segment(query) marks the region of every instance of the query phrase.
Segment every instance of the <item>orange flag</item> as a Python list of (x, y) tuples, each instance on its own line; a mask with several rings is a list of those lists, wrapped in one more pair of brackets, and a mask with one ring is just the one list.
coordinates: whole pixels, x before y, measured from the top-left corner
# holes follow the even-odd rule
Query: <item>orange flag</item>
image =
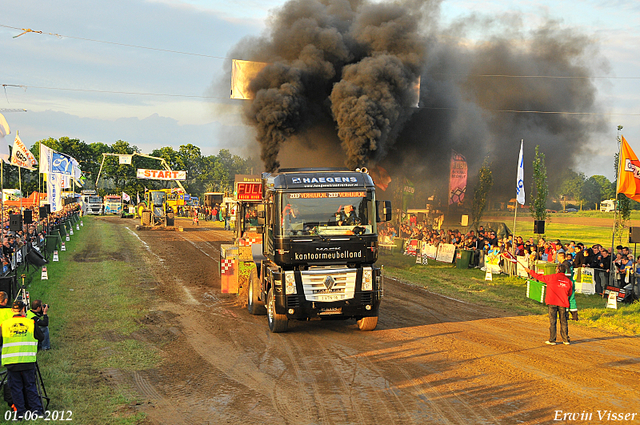
[(623, 193), (629, 198), (640, 202), (640, 162), (637, 157), (628, 144), (623, 135), (622, 140), (620, 156), (618, 186), (617, 193)]

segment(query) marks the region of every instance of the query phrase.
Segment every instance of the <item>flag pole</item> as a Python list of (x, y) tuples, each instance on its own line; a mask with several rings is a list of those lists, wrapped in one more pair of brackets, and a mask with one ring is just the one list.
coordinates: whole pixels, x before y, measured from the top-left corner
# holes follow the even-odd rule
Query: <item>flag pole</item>
[[(516, 199), (514, 211), (514, 219), (513, 236), (512, 251), (513, 255), (517, 257), (516, 242), (516, 227), (517, 217), (518, 203), (517, 199)], [(516, 265), (516, 270), (514, 274), (517, 275), (517, 267)], [(512, 272), (513, 274), (513, 270), (511, 270)]]
[[(522, 166), (522, 174), (524, 174), (523, 169), (523, 139), (521, 139), (521, 147), (519, 155), (518, 164), (516, 184), (516, 196), (514, 208), (513, 242), (512, 247), (513, 254), (517, 259), (516, 242), (517, 211), (519, 203), (521, 178), (520, 173)], [(525, 175), (522, 175), (522, 189), (524, 192), (524, 184), (523, 180)], [(517, 264), (515, 274), (517, 275)]]
[[(614, 215), (612, 233), (612, 240), (610, 256), (609, 280), (608, 285), (612, 286), (614, 275), (615, 277), (614, 268), (614, 252), (613, 252), (615, 244), (616, 217), (618, 213), (618, 197), (619, 193), (620, 179), (622, 164), (621, 150), (622, 142), (622, 138), (621, 136), (618, 146), (618, 162), (616, 180), (616, 190), (614, 206)], [(604, 288), (603, 291), (604, 294)]]
[(20, 199), (20, 212), (22, 215), (22, 200), (23, 194), (22, 196), (21, 179), (21, 167), (18, 166), (19, 178)]

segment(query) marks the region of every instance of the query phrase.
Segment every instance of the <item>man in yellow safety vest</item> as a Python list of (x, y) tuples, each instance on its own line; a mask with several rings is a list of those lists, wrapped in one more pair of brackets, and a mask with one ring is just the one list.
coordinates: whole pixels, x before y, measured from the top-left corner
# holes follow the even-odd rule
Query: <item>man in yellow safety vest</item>
[(43, 414), (43, 408), (36, 384), (36, 361), (37, 345), (44, 337), (43, 333), (33, 320), (25, 316), (26, 305), (21, 301), (14, 301), (12, 309), (14, 315), (0, 324), (0, 343), (2, 347), (1, 354), (2, 366), (6, 367), (8, 374), (8, 383), (14, 405), (17, 411), (17, 418), (24, 418), (27, 408), (33, 413)]

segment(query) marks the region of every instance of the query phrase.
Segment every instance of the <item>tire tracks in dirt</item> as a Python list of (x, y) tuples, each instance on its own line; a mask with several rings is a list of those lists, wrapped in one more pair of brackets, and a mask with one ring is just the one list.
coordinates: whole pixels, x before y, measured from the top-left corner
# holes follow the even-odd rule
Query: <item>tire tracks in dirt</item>
[[(553, 409), (579, 412), (593, 408), (608, 409), (640, 404), (640, 397), (634, 392), (640, 373), (640, 340), (573, 325), (570, 330), (574, 345), (550, 347), (542, 345), (549, 323), (541, 316), (518, 317), (495, 308), (483, 307), (437, 295), (417, 287), (387, 279), (378, 328), (375, 332), (360, 332), (352, 321), (291, 322), (288, 334), (269, 334), (265, 316), (252, 316), (235, 304), (235, 296), (220, 293), (216, 262), (212, 260), (228, 232), (200, 228), (179, 233), (161, 232), (141, 236), (150, 248), (142, 250), (159, 282), (156, 309), (168, 312), (172, 329), (179, 329), (178, 336), (159, 348), (165, 359), (158, 379), (147, 373), (141, 374), (146, 380), (137, 391), (154, 403), (148, 410), (152, 423), (162, 423), (163, 414), (172, 415), (175, 410), (190, 413), (183, 418), (185, 423), (283, 423), (295, 425), (318, 424), (384, 424), (553, 423)], [(181, 285), (191, 292), (196, 303), (184, 303)], [(203, 285), (202, 274), (215, 276)], [(611, 373), (616, 373), (615, 386), (611, 386)], [(170, 406), (154, 398), (160, 395)]]

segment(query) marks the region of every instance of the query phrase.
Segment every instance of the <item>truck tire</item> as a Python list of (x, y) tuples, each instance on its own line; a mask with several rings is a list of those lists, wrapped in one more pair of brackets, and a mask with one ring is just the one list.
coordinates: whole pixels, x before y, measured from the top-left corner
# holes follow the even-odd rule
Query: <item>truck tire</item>
[(141, 218), (142, 217), (142, 213), (146, 208), (146, 204), (142, 203), (139, 203), (135, 208), (137, 218)]
[(370, 316), (368, 317), (363, 317), (358, 320), (357, 321), (358, 328), (363, 331), (370, 331), (374, 330), (377, 326), (378, 320), (378, 316)]
[(258, 296), (260, 289), (259, 281), (255, 270), (253, 270), (249, 276), (247, 304), (247, 309), (250, 314), (255, 315), (267, 315), (267, 310), (264, 301), (260, 301)]
[(152, 223), (152, 212), (148, 210), (144, 210), (141, 214), (141, 225), (144, 226), (150, 226)]
[(286, 315), (276, 313), (275, 306), (275, 297), (273, 293), (273, 288), (270, 288), (267, 298), (267, 313), (269, 328), (272, 333), (277, 333), (286, 332), (288, 328), (288, 320)]

